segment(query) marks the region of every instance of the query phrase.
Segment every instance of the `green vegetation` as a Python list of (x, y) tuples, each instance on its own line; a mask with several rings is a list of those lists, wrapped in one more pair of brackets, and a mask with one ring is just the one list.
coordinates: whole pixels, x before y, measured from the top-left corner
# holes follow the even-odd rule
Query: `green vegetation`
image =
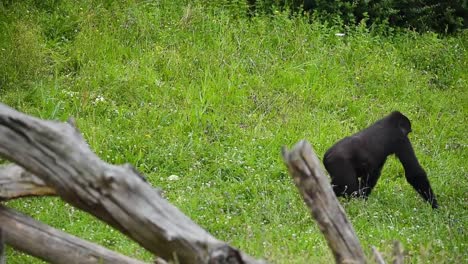
[[(416, 153), (428, 174), (441, 206), (441, 210), (433, 211), (405, 181), (403, 169), (396, 159), (391, 158), (384, 168), (380, 182), (368, 200), (341, 200), (367, 254), (373, 244), (389, 257), (393, 239), (400, 240), (408, 252), (408, 263), (461, 263), (468, 258), (467, 158), (468, 74), (468, 32), (444, 38), (432, 33), (395, 33), (383, 37), (360, 26), (348, 30), (345, 36), (337, 36), (341, 28), (327, 26), (281, 12), (250, 18), (236, 11), (236, 6), (215, 5), (205, 6), (203, 1), (30, 1), (0, 2), (0, 100), (16, 109), (41, 118), (63, 120), (73, 115), (91, 147), (102, 159), (115, 164), (130, 162), (147, 176), (152, 185), (161, 187), (170, 201), (211, 233), (251, 254), (278, 263), (327, 263), (333, 259), (324, 240), (293, 185), (280, 158), (280, 146), (293, 144), (304, 137), (311, 142), (320, 156), (337, 140), (358, 130), (398, 108), (413, 121), (412, 139)], [(117, 232), (56, 198), (32, 198), (7, 202), (8, 205), (50, 225), (131, 256), (150, 261), (151, 255)], [(8, 249), (8, 263), (41, 263), (31, 257)], [(179, 175), (179, 180), (169, 180), (169, 175)]]
[[(340, 21), (346, 25), (354, 25), (363, 22), (373, 27), (379, 27), (383, 26), (387, 29), (398, 28), (410, 28), (420, 32), (434, 31), (441, 33), (452, 33), (468, 27), (468, 2), (464, 0), (441, 1), (435, 0), (376, 0), (372, 1), (366, 0), (246, 0), (251, 4), (247, 7), (251, 13), (270, 13), (277, 9), (286, 9), (290, 10), (294, 13), (305, 11), (306, 13), (313, 14), (314, 18), (333, 23)], [(219, 1), (230, 3), (236, 3), (239, 8), (244, 8), (245, 4), (243, 1), (223, 0)]]

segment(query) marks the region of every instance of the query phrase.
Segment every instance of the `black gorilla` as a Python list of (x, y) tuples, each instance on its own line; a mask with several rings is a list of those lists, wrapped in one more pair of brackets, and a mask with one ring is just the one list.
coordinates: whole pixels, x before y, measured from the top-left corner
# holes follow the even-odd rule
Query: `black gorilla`
[(412, 131), (410, 120), (400, 112), (395, 111), (375, 123), (369, 127), (351, 136), (346, 137), (339, 141), (326, 152), (324, 156), (324, 164), (331, 177), (331, 181), (334, 191), (337, 196), (348, 196), (355, 195), (366, 197), (371, 193), (372, 189), (376, 184), (378, 180), (387, 157), (392, 154), (396, 155), (404, 167), (406, 179), (413, 187), (427, 202), (431, 203), (432, 208), (438, 208), (436, 198), (432, 190), (425, 171), (420, 165), (416, 157), (411, 144), (407, 135)]

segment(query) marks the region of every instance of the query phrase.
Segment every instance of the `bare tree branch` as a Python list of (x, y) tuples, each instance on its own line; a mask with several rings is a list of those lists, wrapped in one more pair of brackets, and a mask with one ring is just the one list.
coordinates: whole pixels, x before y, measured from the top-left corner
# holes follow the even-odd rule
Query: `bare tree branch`
[(289, 153), (284, 147), (282, 150), (283, 158), (296, 185), (303, 197), (305, 202), (310, 209), (320, 229), (324, 235), (333, 253), (337, 263), (365, 263), (365, 257), (356, 235), (334, 193), (321, 165), (319, 160), (309, 143), (301, 140)]
[(28, 196), (36, 196), (51, 195), (55, 195), (55, 191), (51, 188), (45, 185), (45, 184), (41, 179), (34, 175), (26, 171), (21, 167), (14, 164), (10, 164), (8, 165), (0, 166), (0, 200), (5, 200)]
[(122, 232), (156, 255), (166, 260), (176, 259), (181, 263), (237, 263), (261, 263), (212, 236), (158, 194), (131, 165), (117, 166), (105, 163), (91, 151), (78, 130), (65, 123), (41, 120), (16, 111), (0, 103), (0, 155), (17, 164), (39, 177), (49, 186), (53, 188), (62, 199), (75, 206), (94, 215)]
[(86, 264), (116, 263), (143, 264), (144, 262), (130, 258), (93, 243), (89, 242), (55, 229), (18, 212), (0, 205), (0, 218), (6, 243), (16, 249), (52, 263), (65, 264), (81, 263)]

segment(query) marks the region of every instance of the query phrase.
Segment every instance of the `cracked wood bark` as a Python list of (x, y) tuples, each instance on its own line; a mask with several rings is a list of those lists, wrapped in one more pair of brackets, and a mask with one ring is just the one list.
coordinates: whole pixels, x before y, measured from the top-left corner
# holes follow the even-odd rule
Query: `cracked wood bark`
[(317, 223), (321, 231), (327, 240), (328, 244), (332, 251), (337, 263), (366, 263), (363, 251), (356, 235), (333, 191), (319, 160), (311, 146), (308, 142), (303, 140), (298, 143), (289, 153), (284, 146), (282, 152), (284, 161), (287, 166), (297, 188), (298, 188)]
[(7, 200), (21, 197), (32, 196), (55, 195), (55, 191), (51, 188), (46, 185), (41, 179), (34, 175), (26, 171), (21, 167), (17, 165), (13, 164), (9, 164), (4, 166), (0, 166), (0, 200)]
[(18, 212), (0, 205), (0, 223), (2, 223), (3, 234), (6, 243), (16, 249), (37, 257), (48, 262), (62, 264), (72, 264), (76, 263), (91, 264), (112, 263), (143, 264), (144, 262), (130, 258), (93, 243), (89, 242), (55, 229)]
[(74, 206), (90, 213), (114, 227), (156, 255), (166, 260), (176, 260), (180, 263), (235, 263), (262, 263), (217, 239), (203, 229), (158, 194), (131, 165), (116, 166), (106, 163), (91, 151), (78, 130), (68, 124), (38, 119), (19, 112), (3, 104), (0, 104), (0, 155), (9, 160), (16, 163), (40, 178), (49, 186), (53, 188), (61, 198)]

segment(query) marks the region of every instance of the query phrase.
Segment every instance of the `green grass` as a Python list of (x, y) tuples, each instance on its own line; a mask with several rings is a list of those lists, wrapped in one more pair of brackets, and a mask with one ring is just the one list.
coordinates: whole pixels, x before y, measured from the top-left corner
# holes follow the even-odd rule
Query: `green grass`
[[(320, 156), (336, 141), (365, 127), (393, 110), (400, 110), (413, 121), (411, 139), (420, 162), (426, 170), (442, 208), (434, 212), (405, 181), (403, 170), (395, 158), (389, 159), (375, 190), (367, 201), (354, 200), (342, 202), (368, 256), (373, 244), (389, 259), (393, 240), (400, 240), (407, 251), (407, 263), (461, 263), (467, 260), (468, 192), (467, 164), (468, 68), (468, 33), (442, 38), (434, 34), (398, 33), (387, 36), (379, 36), (362, 28), (348, 29), (344, 37), (335, 36), (341, 27), (326, 26), (280, 13), (267, 17), (245, 18), (236, 5), (204, 5), (202, 1), (100, 1), (31, 1), (0, 2), (0, 100), (16, 109), (41, 118), (63, 120), (73, 115), (91, 147), (102, 159), (115, 164), (130, 162), (146, 175), (153, 186), (161, 187), (170, 201), (209, 232), (254, 256), (265, 258), (274, 263), (329, 263), (333, 258), (322, 235), (309, 215), (280, 158), (280, 146), (290, 146), (304, 138), (310, 141)], [(150, 261), (152, 256), (130, 240), (86, 214), (72, 208), (57, 198), (31, 198), (11, 201), (6, 204), (52, 226), (137, 258)], [(41, 263), (32, 257), (7, 249), (8, 263)], [(180, 176), (178, 181), (167, 180), (173, 174)]]

